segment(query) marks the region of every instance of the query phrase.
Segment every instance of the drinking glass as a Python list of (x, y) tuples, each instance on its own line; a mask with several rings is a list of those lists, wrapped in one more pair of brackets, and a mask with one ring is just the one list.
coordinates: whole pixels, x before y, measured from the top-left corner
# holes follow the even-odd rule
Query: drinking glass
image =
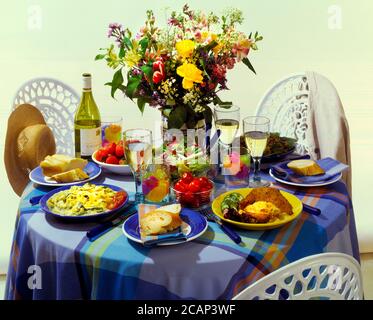
[(261, 179), (260, 174), (260, 165), (262, 156), (267, 144), (267, 140), (269, 136), (270, 128), (270, 121), (268, 118), (260, 116), (250, 116), (243, 119), (243, 128), (244, 136), (247, 148), (249, 151), (254, 163), (254, 174), (253, 179), (250, 179), (249, 186), (254, 188), (261, 187), (269, 186), (270, 182)]
[(122, 138), (122, 124), (123, 120), (122, 117), (118, 116), (113, 116), (109, 117), (103, 117), (101, 122), (102, 138), (102, 146), (104, 147), (108, 144), (113, 142), (114, 143), (118, 144), (119, 142)]
[(238, 147), (234, 147), (229, 149), (222, 149), (222, 166), (223, 164), (222, 172), (223, 176), (224, 174), (225, 188), (226, 190), (234, 188), (242, 188), (247, 187), (249, 183), (250, 163), (250, 158), (249, 151), (245, 148)]
[(163, 164), (153, 164), (155, 163), (149, 165), (142, 177), (142, 190), (144, 195), (144, 199), (146, 203), (164, 204), (168, 202), (169, 189), (170, 185), (170, 178), (169, 171), (167, 166)]
[(237, 133), (239, 127), (240, 115), (240, 108), (237, 106), (233, 106), (229, 108), (224, 108), (217, 105), (214, 109), (214, 117), (216, 130), (218, 131), (219, 139), (220, 143), (226, 148), (230, 148), (234, 140)]
[(136, 203), (140, 203), (144, 202), (144, 196), (142, 190), (142, 177), (148, 166), (152, 161), (152, 131), (145, 129), (129, 129), (124, 132), (124, 144), (127, 163), (128, 163), (134, 176), (136, 189), (135, 200)]

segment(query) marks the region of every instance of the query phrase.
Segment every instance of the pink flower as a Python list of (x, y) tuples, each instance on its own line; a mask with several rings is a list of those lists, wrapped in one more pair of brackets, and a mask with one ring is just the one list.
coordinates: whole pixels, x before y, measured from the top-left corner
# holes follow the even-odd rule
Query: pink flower
[(239, 62), (248, 55), (250, 49), (251, 43), (251, 41), (247, 38), (245, 38), (240, 40), (233, 46), (232, 53), (237, 57), (237, 61)]

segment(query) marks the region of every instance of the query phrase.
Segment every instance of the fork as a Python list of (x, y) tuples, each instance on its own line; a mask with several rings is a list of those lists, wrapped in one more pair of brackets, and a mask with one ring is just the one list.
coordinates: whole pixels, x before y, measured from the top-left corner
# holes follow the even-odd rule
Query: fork
[(214, 214), (211, 209), (212, 208), (204, 208), (199, 211), (208, 219), (206, 220), (217, 223), (220, 227), (236, 244), (240, 244), (242, 241), (241, 237), (230, 227), (224, 224), (221, 219)]

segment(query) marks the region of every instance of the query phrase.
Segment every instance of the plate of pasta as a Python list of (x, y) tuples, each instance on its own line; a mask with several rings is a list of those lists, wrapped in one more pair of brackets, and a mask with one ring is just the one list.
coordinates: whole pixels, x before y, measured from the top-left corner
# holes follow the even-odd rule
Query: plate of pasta
[(74, 221), (93, 221), (102, 219), (112, 215), (125, 206), (128, 200), (128, 196), (127, 192), (118, 186), (103, 184), (96, 184), (87, 183), (78, 185), (61, 187), (50, 192), (43, 196), (40, 201), (40, 204), (43, 211), (53, 216), (67, 220)]

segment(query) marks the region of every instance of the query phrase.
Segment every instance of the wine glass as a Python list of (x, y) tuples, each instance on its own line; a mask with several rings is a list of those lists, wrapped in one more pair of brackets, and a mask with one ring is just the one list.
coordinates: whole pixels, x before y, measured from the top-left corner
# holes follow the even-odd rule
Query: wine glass
[(237, 133), (239, 127), (240, 115), (240, 108), (237, 106), (233, 106), (229, 108), (224, 108), (217, 105), (214, 109), (215, 126), (219, 136), (219, 140), (222, 145), (227, 148), (230, 148), (234, 140)]
[(129, 165), (134, 176), (136, 189), (135, 200), (136, 203), (140, 203), (144, 202), (144, 196), (142, 190), (142, 176), (146, 170), (148, 166), (152, 161), (152, 131), (145, 129), (129, 129), (124, 132), (124, 145), (125, 149), (126, 159)]
[(268, 137), (269, 137), (270, 124), (270, 120), (268, 118), (260, 116), (250, 116), (243, 119), (243, 129), (246, 145), (254, 162), (254, 174), (253, 179), (249, 181), (249, 186), (254, 188), (261, 187), (269, 186), (270, 182), (261, 179), (260, 174), (260, 165), (262, 156), (266, 147)]

